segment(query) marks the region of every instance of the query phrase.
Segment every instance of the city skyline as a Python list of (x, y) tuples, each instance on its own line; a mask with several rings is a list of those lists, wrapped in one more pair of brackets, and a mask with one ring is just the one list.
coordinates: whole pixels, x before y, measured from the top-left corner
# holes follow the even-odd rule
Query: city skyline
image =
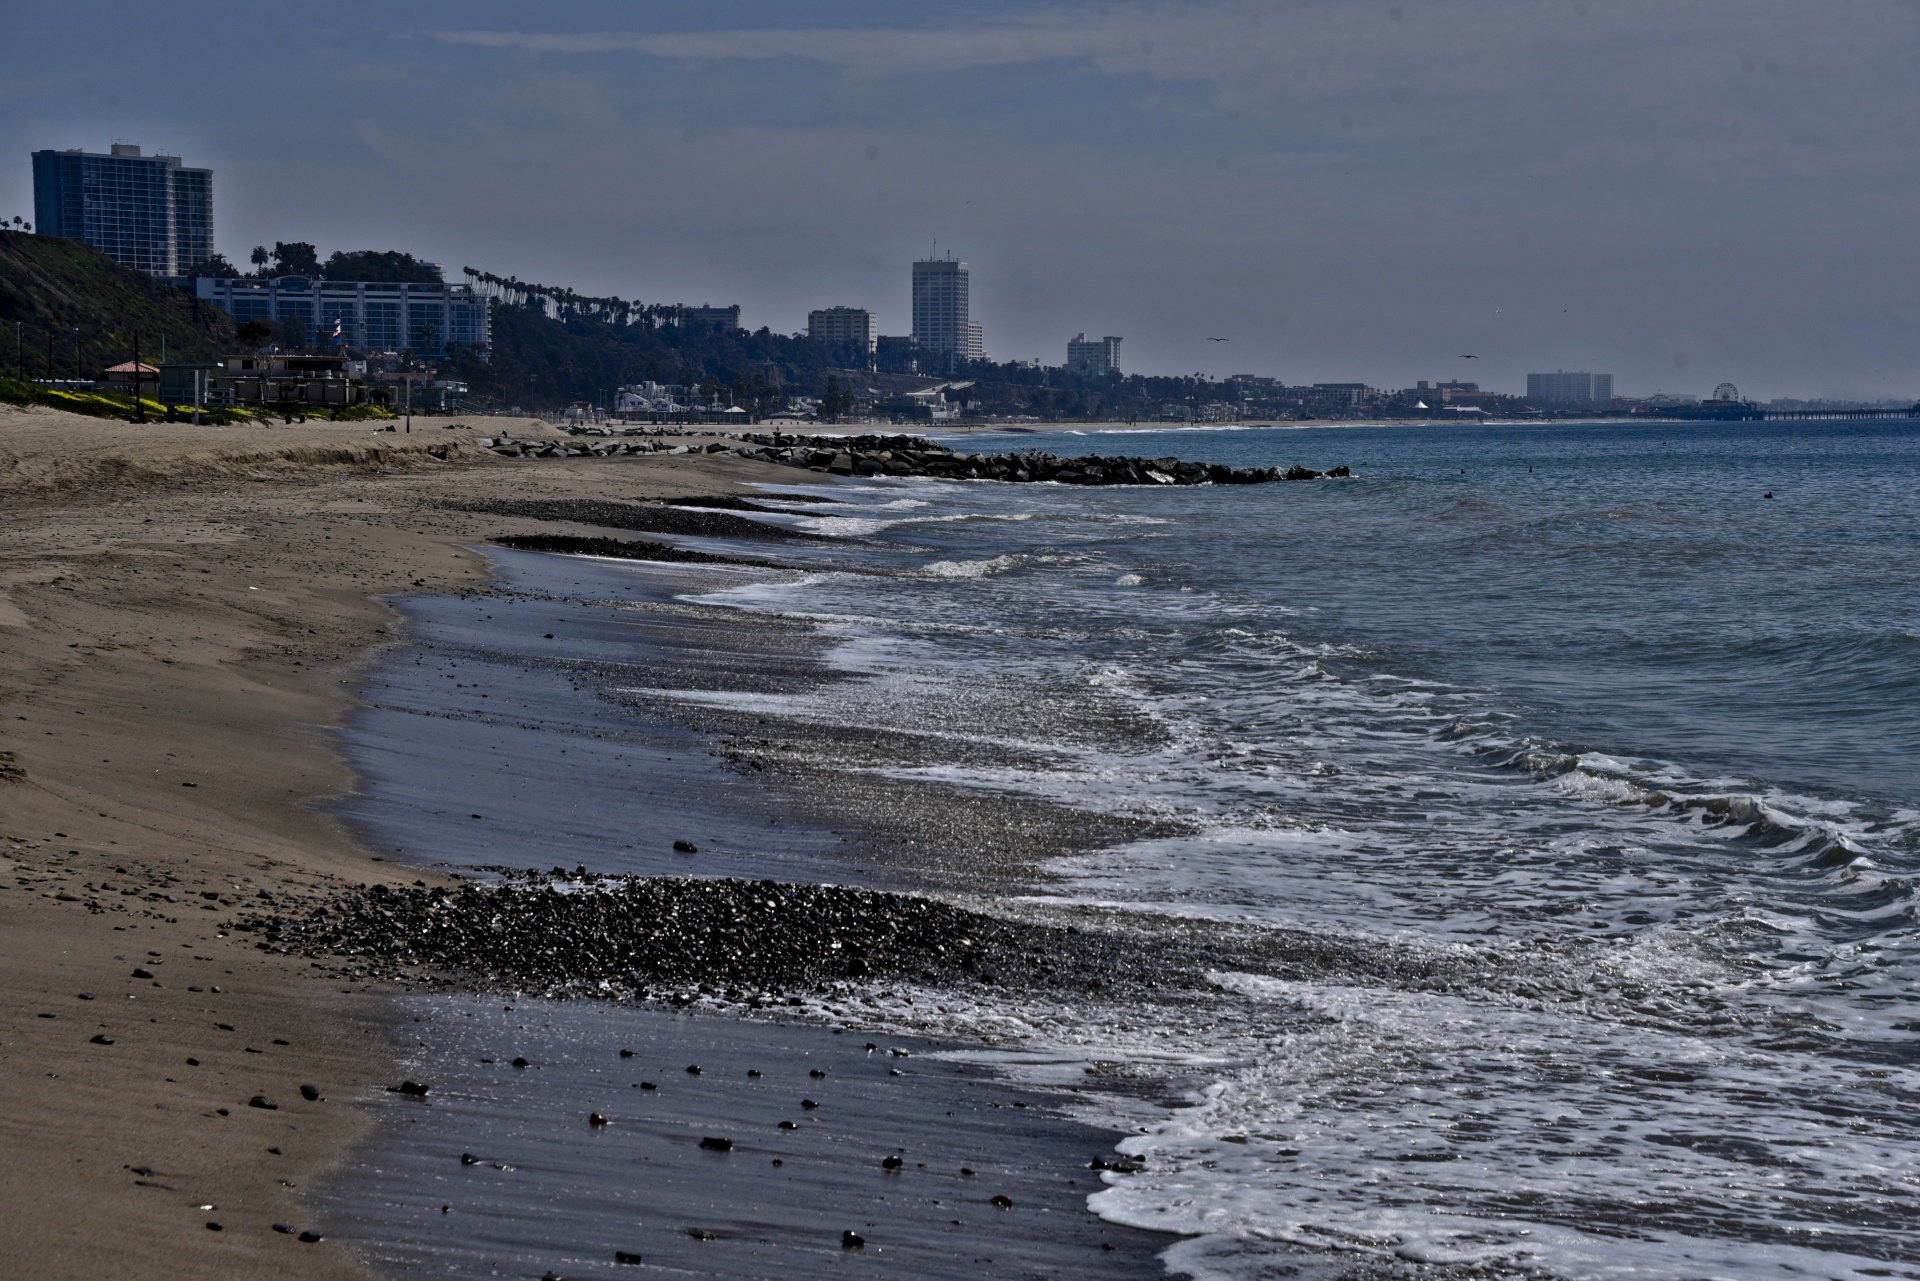
[[(1841, 19), (1775, 1), (1706, 0), (1681, 12), (1617, 3), (1475, 6), (1193, 3), (1174, 15), (1143, 5), (946, 6), (906, 16), (873, 4), (828, 3), (800, 18), (765, 2), (734, 7), (562, 4), (539, 17), (492, 1), (422, 20), (360, 3), (280, 18), (275, 57), (264, 59), (223, 6), (189, 3), (178, 20), (142, 33), (147, 58), (122, 60), (87, 34), (125, 21), (110, 0), (8, 8), (0, 34), (44, 55), (0, 97), (0, 118), (25, 151), (133, 142), (220, 172), (219, 246), (230, 258), (277, 239), (408, 251), (439, 262), (653, 301), (739, 300), (748, 324), (799, 333), (810, 310), (841, 299), (904, 318), (911, 303), (898, 267), (934, 239), (963, 251), (983, 280), (972, 307), (998, 358), (1053, 361), (1074, 331), (1125, 333), (1130, 370), (1399, 384), (1464, 376), (1511, 388), (1542, 368), (1610, 368), (1623, 392), (1704, 394), (1724, 379), (1769, 396), (1903, 397), (1920, 393), (1906, 296), (1920, 253), (1905, 230), (1916, 182), (1901, 121), (1915, 104), (1916, 10), (1892, 0), (1858, 0)], [(26, 165), (0, 166), (0, 215), (32, 213)], [(218, 91), (175, 70), (199, 58), (223, 67)], [(328, 101), (324, 112), (231, 108), (284, 101)]]

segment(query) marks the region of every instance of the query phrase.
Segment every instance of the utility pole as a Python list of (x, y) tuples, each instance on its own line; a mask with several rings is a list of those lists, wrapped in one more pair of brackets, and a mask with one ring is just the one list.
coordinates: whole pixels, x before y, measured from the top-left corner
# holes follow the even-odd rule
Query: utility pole
[(405, 375), (406, 396), (405, 409), (406, 419), (405, 432), (410, 435), (411, 427), (411, 387), (412, 383), (411, 374)]
[(145, 423), (143, 402), (140, 393), (140, 381), (141, 367), (138, 336), (138, 332), (135, 328), (133, 336), (134, 415), (133, 422)]

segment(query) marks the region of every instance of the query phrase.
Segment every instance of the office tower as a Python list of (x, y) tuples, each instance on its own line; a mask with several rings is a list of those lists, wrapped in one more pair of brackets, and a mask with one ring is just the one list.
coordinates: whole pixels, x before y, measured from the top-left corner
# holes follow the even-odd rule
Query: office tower
[(1119, 347), (1122, 340), (1119, 336), (1107, 336), (1097, 340), (1090, 340), (1082, 333), (1068, 341), (1067, 364), (1069, 369), (1085, 372), (1117, 372), (1119, 368)]
[(1590, 407), (1606, 405), (1612, 398), (1613, 375), (1561, 371), (1528, 375), (1527, 400), (1536, 404)]
[(121, 264), (160, 277), (179, 277), (207, 259), (214, 251), (211, 170), (183, 167), (180, 158), (166, 155), (143, 156), (138, 145), (114, 144), (106, 156), (77, 150), (41, 150), (32, 154), (35, 194), (36, 229), (39, 234), (70, 238), (96, 247)]
[(969, 267), (949, 256), (915, 261), (912, 266), (912, 335), (922, 352), (931, 362), (949, 364), (959, 361), (984, 358), (984, 340), (980, 327), (969, 322)]
[(870, 357), (876, 351), (879, 337), (877, 315), (865, 309), (840, 306), (811, 311), (808, 315), (808, 336), (814, 340), (831, 344), (857, 343)]

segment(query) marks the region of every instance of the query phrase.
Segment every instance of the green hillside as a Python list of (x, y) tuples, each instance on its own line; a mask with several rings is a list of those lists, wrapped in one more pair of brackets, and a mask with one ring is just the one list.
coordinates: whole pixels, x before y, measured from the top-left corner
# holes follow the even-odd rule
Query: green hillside
[(0, 232), (0, 375), (19, 377), (19, 360), (23, 347), (26, 378), (48, 377), (49, 337), (52, 341), (52, 376), (94, 378), (102, 368), (132, 359), (136, 329), (143, 362), (158, 363), (163, 343), (170, 360), (215, 360), (229, 353), (234, 324), (224, 311), (113, 261), (92, 247), (73, 240), (15, 232)]

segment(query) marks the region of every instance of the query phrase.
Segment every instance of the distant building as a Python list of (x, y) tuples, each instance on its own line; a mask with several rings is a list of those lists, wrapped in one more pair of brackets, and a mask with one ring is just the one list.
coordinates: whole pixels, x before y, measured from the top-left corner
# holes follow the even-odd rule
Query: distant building
[(912, 334), (922, 355), (936, 364), (984, 358), (984, 339), (980, 327), (970, 322), (970, 284), (968, 263), (953, 259), (950, 254), (945, 258), (930, 258), (912, 263)]
[(1097, 373), (1119, 371), (1119, 349), (1122, 339), (1117, 336), (1108, 336), (1095, 340), (1090, 340), (1082, 333), (1069, 341), (1067, 347), (1067, 368), (1078, 371)]
[(810, 311), (808, 318), (808, 336), (814, 340), (830, 344), (858, 343), (870, 357), (877, 350), (879, 335), (877, 315), (865, 309), (841, 306)]
[(93, 246), (125, 266), (159, 277), (181, 276), (208, 259), (214, 251), (211, 170), (184, 167), (179, 157), (165, 155), (143, 156), (139, 146), (114, 144), (106, 156), (76, 149), (36, 151), (32, 155), (35, 195), (35, 223), (38, 234), (74, 239)]
[(313, 345), (443, 355), (451, 342), (476, 349), (484, 360), (491, 345), (488, 301), (465, 284), (339, 281), (290, 276), (265, 279), (199, 278), (195, 283), (196, 294), (229, 312), (239, 324), (251, 319), (300, 322)]
[(1605, 406), (1613, 397), (1613, 375), (1561, 371), (1550, 374), (1528, 374), (1527, 400), (1538, 405), (1554, 405), (1574, 407)]
[(732, 333), (740, 329), (740, 305), (725, 307), (699, 306), (684, 306), (679, 309), (682, 326), (704, 326)]

